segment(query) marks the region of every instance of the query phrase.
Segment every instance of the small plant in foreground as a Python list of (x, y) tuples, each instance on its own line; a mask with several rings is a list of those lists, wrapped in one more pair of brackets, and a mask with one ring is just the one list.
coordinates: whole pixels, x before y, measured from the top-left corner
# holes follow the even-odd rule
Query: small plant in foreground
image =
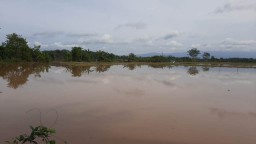
[(48, 128), (44, 126), (40, 126), (34, 127), (30, 126), (31, 130), (32, 130), (30, 134), (31, 135), (24, 134), (14, 138), (12, 141), (6, 141), (6, 143), (13, 144), (23, 144), (27, 143), (38, 144), (38, 140), (41, 140), (43, 143), (48, 144), (54, 144), (56, 143), (55, 140), (50, 139), (50, 138), (54, 133), (55, 135), (55, 130), (53, 129)]

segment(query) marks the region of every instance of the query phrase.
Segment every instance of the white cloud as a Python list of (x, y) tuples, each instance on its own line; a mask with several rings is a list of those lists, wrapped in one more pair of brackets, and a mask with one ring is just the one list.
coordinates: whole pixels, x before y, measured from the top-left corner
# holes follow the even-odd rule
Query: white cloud
[(64, 44), (60, 42), (56, 42), (51, 45), (51, 46), (56, 48), (59, 49), (71, 49), (71, 48), (76, 46), (80, 46), (82, 45), (72, 44)]
[(167, 45), (174, 46), (174, 47), (178, 47), (182, 46), (182, 44), (178, 42), (173, 40), (173, 41), (168, 42)]
[(41, 46), (43, 48), (47, 48), (49, 46), (47, 44), (43, 44), (37, 41), (35, 41), (34, 44), (36, 46)]

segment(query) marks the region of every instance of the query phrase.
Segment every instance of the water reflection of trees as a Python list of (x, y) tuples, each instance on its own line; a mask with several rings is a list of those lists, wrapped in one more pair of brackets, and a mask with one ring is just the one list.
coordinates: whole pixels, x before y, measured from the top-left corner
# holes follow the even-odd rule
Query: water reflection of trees
[(209, 71), (211, 69), (209, 67), (205, 66), (203, 66), (202, 69), (204, 72)]
[(67, 71), (71, 73), (73, 77), (80, 77), (84, 74), (90, 74), (90, 73), (95, 71), (99, 73), (108, 71), (111, 66), (112, 65), (95, 65), (97, 66), (90, 65), (74, 66), (76, 65), (71, 66), (73, 65), (69, 65), (67, 66), (62, 66), (64, 67), (68, 70)]
[(108, 71), (110, 69), (111, 65), (97, 65), (95, 70), (97, 70), (95, 71), (99, 73)]
[(41, 77), (41, 72), (48, 72), (48, 69), (51, 67), (47, 64), (23, 64), (19, 65), (15, 64), (1, 64), (0, 67), (0, 77), (1, 77), (8, 82), (8, 87), (15, 89), (23, 85), (27, 82), (30, 75), (34, 74), (35, 77)]
[(88, 74), (94, 70), (91, 70), (91, 66), (65, 66), (67, 70), (67, 71), (71, 73), (73, 77), (81, 77), (83, 73), (87, 73)]
[[(92, 72), (102, 73), (107, 71), (114, 65), (109, 64), (105, 64), (91, 65), (64, 65), (58, 64), (60, 65), (53, 65), (56, 66), (60, 66), (65, 67), (67, 71), (71, 73), (73, 77), (79, 77), (83, 75), (84, 74), (90, 74)], [(145, 64), (143, 65), (149, 66), (147, 67), (158, 68), (164, 69), (165, 68), (169, 68), (169, 69), (173, 67), (174, 66), (163, 64)], [(130, 70), (134, 70), (138, 67), (139, 68), (144, 64), (139, 64), (132, 63), (128, 63), (126, 64), (122, 64), (123, 68), (128, 68)]]
[(123, 68), (127, 68), (132, 71), (133, 69), (134, 71), (137, 67), (141, 67), (141, 64), (127, 63), (129, 64), (125, 64), (124, 63)]
[(198, 71), (197, 67), (191, 66), (193, 67), (189, 67), (187, 71), (187, 72), (189, 75), (193, 75), (193, 76), (198, 74), (199, 73), (199, 69)]
[(154, 68), (158, 68), (162, 69), (167, 68), (171, 69), (173, 66), (174, 65), (162, 64), (157, 64), (152, 63), (148, 64), (148, 67)]

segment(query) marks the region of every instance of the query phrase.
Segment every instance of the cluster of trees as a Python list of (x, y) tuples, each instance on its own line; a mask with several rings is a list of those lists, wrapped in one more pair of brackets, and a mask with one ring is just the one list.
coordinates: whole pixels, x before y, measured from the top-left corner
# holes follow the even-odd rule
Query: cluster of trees
[(96, 61), (103, 62), (108, 62), (119, 61), (121, 57), (108, 52), (100, 51), (94, 52), (89, 50), (85, 50), (80, 47), (73, 47), (71, 51), (67, 50), (59, 50), (43, 51), (43, 53), (49, 56), (51, 62), (52, 61), (67, 61), (84, 62), (98, 62)]
[(0, 46), (0, 60), (5, 61), (27, 61), (44, 62), (49, 61), (47, 55), (46, 55), (40, 51), (40, 46), (35, 46), (32, 48), (31, 49), (28, 45), (28, 42), (22, 37), (21, 36), (14, 33), (6, 36), (7, 40), (3, 43)]
[(110, 53), (102, 51), (97, 51), (95, 52), (78, 47), (73, 47), (71, 51), (69, 50), (58, 50), (40, 51), (40, 46), (35, 46), (32, 48), (28, 46), (26, 39), (19, 35), (14, 33), (6, 36), (6, 40), (0, 47), (0, 61), (13, 61), (18, 62), (22, 61), (31, 62), (29, 61), (38, 62), (61, 61), (89, 62), (175, 62), (173, 61), (180, 62), (207, 61), (224, 62), (256, 62), (256, 59), (242, 58), (226, 58), (228, 59), (221, 58), (219, 59), (212, 56), (207, 52), (202, 53), (202, 57), (200, 58), (198, 57), (201, 53), (197, 48), (193, 48), (187, 51), (189, 57), (185, 57), (161, 56), (143, 57), (139, 57), (132, 53), (127, 56), (126, 55), (120, 56)]

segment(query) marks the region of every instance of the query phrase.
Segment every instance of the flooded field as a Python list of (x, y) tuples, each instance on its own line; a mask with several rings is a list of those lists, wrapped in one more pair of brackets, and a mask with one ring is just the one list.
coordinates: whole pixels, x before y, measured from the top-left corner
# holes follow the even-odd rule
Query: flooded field
[(106, 65), (84, 66), (60, 66), (38, 65), (29, 65), (0, 65), (0, 143), (1, 143), (23, 133), (29, 132), (29, 125), (37, 126), (41, 124), (57, 129), (56, 138), (59, 144), (65, 141), (71, 144), (256, 144), (256, 68), (209, 67), (150, 65)]

